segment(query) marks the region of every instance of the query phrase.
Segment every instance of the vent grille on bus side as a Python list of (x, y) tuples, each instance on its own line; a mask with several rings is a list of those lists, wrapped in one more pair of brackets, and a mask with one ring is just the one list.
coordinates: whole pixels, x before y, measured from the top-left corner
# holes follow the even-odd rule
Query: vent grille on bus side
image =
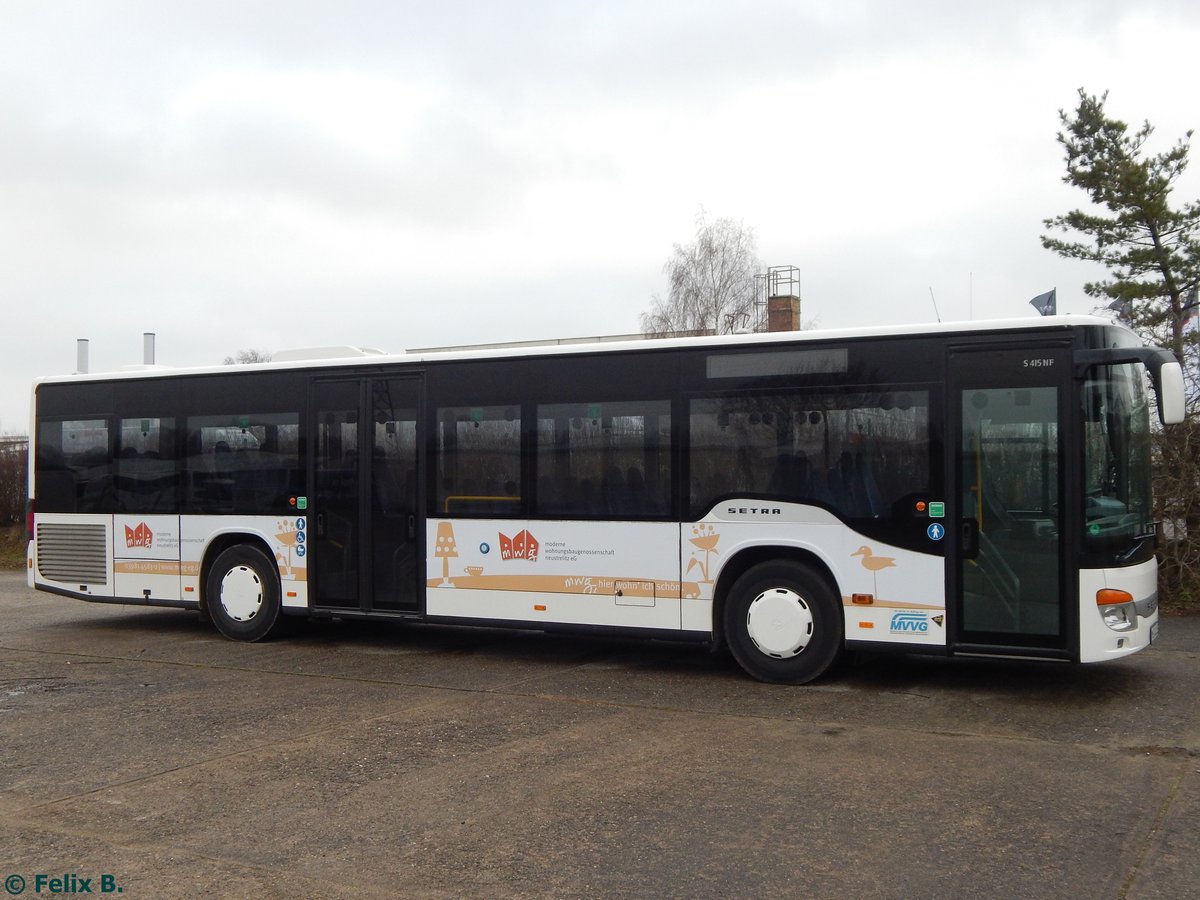
[(37, 556), (39, 573), (45, 577), (60, 581), (93, 585), (106, 584), (106, 529), (105, 525), (47, 523), (37, 525)]

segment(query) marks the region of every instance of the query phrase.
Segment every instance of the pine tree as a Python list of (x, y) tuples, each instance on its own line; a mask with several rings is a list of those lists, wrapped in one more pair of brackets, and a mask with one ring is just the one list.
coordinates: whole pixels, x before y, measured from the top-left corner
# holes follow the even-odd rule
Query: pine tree
[(1197, 285), (1200, 279), (1200, 203), (1194, 201), (1172, 209), (1170, 193), (1187, 166), (1191, 130), (1168, 151), (1152, 155), (1144, 148), (1154, 129), (1148, 121), (1131, 134), (1127, 124), (1105, 114), (1107, 92), (1097, 97), (1080, 88), (1078, 109), (1058, 112), (1063, 129), (1056, 137), (1064, 149), (1067, 172), (1062, 180), (1085, 191), (1098, 212), (1079, 210), (1044, 220), (1045, 227), (1067, 233), (1073, 240), (1042, 235), (1043, 246), (1065, 257), (1101, 263), (1109, 269), (1109, 279), (1084, 285), (1089, 296), (1109, 299), (1109, 308), (1120, 310), (1124, 319), (1147, 340), (1170, 348), (1182, 363), (1185, 357), (1185, 325), (1195, 310)]

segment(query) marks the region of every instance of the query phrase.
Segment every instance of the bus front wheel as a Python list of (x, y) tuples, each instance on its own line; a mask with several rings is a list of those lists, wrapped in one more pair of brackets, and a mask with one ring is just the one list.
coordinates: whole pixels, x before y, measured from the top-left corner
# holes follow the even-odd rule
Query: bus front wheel
[(821, 676), (834, 662), (842, 645), (842, 611), (828, 580), (811, 567), (799, 562), (782, 560), (756, 565), (740, 576), (731, 588), (724, 609), (724, 625), (726, 640), (735, 659), (748, 674), (764, 682), (795, 684), (807, 683)]
[(209, 572), (206, 584), (205, 605), (207, 612), (219, 632), (230, 639), (253, 642), (265, 638), (276, 628), (281, 616), (280, 586), (277, 572), (271, 560), (258, 548), (242, 544), (225, 549), (215, 560)]

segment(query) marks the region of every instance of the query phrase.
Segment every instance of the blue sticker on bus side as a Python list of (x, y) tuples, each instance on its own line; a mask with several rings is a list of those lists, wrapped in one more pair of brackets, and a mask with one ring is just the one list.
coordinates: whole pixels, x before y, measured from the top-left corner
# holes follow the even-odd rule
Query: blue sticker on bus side
[(945, 529), (943, 525), (935, 522), (929, 525), (927, 529), (927, 535), (931, 540), (936, 541), (942, 540), (945, 534)]
[(928, 633), (929, 628), (927, 614), (914, 612), (897, 612), (890, 618), (890, 633), (912, 633), (923, 634)]

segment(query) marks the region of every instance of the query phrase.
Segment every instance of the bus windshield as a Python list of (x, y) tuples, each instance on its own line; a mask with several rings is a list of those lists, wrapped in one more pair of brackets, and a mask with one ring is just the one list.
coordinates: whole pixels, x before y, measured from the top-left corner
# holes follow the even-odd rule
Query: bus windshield
[(1084, 511), (1085, 547), (1091, 553), (1103, 556), (1107, 564), (1133, 562), (1135, 557), (1150, 557), (1154, 530), (1151, 497), (1149, 406), (1143, 366), (1138, 363), (1096, 367), (1090, 374), (1084, 389)]

